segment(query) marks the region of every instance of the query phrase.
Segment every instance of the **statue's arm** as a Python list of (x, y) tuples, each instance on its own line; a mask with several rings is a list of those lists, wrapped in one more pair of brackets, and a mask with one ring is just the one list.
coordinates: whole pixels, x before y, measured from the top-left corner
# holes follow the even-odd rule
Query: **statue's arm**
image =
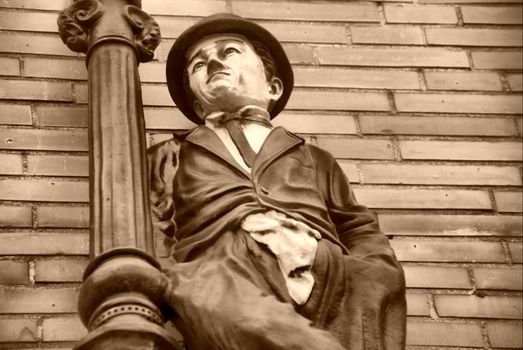
[(176, 225), (174, 220), (175, 214), (175, 208), (173, 200), (173, 182), (178, 166), (179, 143), (175, 139), (171, 139), (155, 145), (147, 150), (148, 171), (149, 177), (150, 197), (153, 227), (156, 234), (161, 233), (173, 239), (176, 229)]
[(338, 236), (342, 244), (350, 251), (352, 255), (365, 257), (368, 254), (375, 254), (377, 252), (394, 255), (386, 236), (381, 231), (376, 216), (365, 206), (358, 203), (350, 184), (347, 178), (339, 165), (332, 155), (325, 151), (315, 147), (311, 147), (311, 151), (316, 163), (319, 185), (326, 203), (331, 220), (335, 225)]
[(366, 207), (358, 203), (351, 188), (349, 181), (336, 161), (331, 155), (324, 151), (315, 149), (319, 179), (331, 219), (335, 225), (340, 240), (349, 251), (349, 255), (344, 258), (347, 268), (347, 283), (351, 283), (353, 292), (350, 307), (353, 313), (357, 315), (355, 327), (363, 327), (364, 338), (369, 342), (369, 347), (375, 347), (366, 336), (380, 334), (378, 342), (382, 344), (384, 350), (403, 350), (405, 345), (406, 321), (405, 280), (403, 270), (392, 249), (385, 234), (381, 232), (377, 219)]

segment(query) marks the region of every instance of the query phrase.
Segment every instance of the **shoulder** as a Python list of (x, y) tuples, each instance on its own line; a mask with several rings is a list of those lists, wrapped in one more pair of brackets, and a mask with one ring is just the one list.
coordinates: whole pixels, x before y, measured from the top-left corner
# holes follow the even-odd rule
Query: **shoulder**
[(309, 144), (308, 143), (304, 145), (308, 150), (315, 161), (321, 162), (324, 163), (334, 163), (335, 159), (332, 155), (332, 154), (325, 150), (315, 145)]

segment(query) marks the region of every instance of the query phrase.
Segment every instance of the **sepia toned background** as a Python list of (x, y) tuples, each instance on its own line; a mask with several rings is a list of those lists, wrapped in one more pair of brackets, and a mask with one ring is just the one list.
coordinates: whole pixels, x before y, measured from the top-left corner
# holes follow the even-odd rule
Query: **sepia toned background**
[[(479, 349), (522, 348), (522, 57), (522, 0), (249, 1), (143, 0), (142, 8), (160, 23), (163, 38), (153, 62), (140, 65), (149, 146), (169, 138), (172, 131), (193, 126), (174, 108), (165, 83), (165, 60), (172, 42), (183, 30), (204, 16), (218, 12), (231, 12), (257, 21), (281, 39), (294, 67), (296, 86), (286, 111), (274, 120), (336, 156), (353, 185), (358, 200), (376, 212), (383, 230), (388, 235), (407, 276), (409, 316), (407, 342), (410, 349), (463, 347)], [(88, 196), (87, 89), (84, 57), (69, 50), (58, 38), (56, 20), (59, 12), (70, 4), (70, 0), (0, 0), (0, 349), (68, 349), (86, 333), (76, 315), (76, 296), (88, 255)], [(168, 254), (159, 248), (158, 253), (163, 258)]]

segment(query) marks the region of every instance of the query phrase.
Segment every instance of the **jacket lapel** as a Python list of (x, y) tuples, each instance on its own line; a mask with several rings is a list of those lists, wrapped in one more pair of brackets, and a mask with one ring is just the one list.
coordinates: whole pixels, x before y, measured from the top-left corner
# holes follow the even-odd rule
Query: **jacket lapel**
[(296, 146), (305, 143), (303, 139), (281, 127), (276, 127), (270, 133), (262, 146), (257, 156), (252, 169), (253, 174), (262, 172), (270, 163), (290, 149)]
[(212, 154), (216, 156), (231, 166), (239, 171), (248, 178), (250, 178), (250, 176), (234, 159), (223, 143), (220, 139), (212, 130), (205, 126), (198, 126), (189, 133), (185, 140), (193, 144), (203, 148)]

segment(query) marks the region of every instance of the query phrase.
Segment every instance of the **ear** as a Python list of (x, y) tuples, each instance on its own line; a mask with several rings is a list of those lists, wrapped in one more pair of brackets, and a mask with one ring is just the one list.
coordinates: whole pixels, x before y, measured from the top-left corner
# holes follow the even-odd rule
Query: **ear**
[(193, 103), (193, 107), (196, 114), (203, 120), (204, 120), (206, 115), (207, 115), (207, 111), (205, 109), (199, 101), (195, 100)]
[(283, 84), (281, 80), (277, 77), (272, 77), (269, 83), (270, 90), (269, 93), (272, 101), (276, 102), (282, 95), (283, 93)]

